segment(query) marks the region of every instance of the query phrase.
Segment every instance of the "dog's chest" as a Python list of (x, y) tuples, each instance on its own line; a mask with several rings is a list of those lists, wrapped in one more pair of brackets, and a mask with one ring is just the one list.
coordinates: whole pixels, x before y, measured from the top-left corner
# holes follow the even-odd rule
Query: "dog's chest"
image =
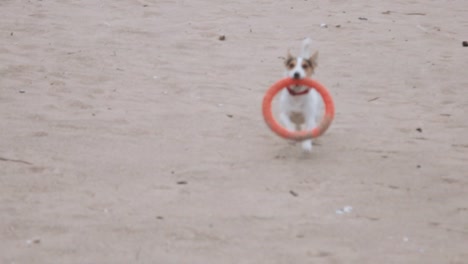
[(300, 96), (288, 96), (287, 99), (287, 104), (288, 112), (303, 112), (306, 106), (307, 102), (307, 95), (302, 95)]

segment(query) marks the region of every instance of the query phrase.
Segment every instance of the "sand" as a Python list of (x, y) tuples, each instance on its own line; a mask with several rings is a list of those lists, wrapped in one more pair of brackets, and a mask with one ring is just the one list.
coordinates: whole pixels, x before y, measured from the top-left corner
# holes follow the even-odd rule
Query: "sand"
[[(0, 264), (37, 263), (159, 263), (163, 264), (250, 263), (260, 264), (321, 263), (468, 263), (468, 86), (467, 63), (468, 49), (461, 44), (468, 39), (468, 6), (465, 1), (339, 1), (219, 1), (209, 0), (183, 1), (112, 1), (4, 0), (0, 2)], [(279, 138), (265, 126), (260, 109), (264, 91), (283, 75), (282, 59), (290, 48), (294, 54), (305, 36), (310, 36), (320, 53), (316, 78), (328, 88), (336, 103), (336, 117), (328, 132), (317, 140), (312, 155), (304, 155), (298, 145)]]

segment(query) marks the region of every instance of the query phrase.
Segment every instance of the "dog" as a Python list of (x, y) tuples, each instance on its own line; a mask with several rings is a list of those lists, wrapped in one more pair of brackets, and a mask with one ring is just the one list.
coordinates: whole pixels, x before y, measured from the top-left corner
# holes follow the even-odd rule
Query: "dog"
[[(316, 127), (321, 109), (323, 109), (323, 101), (318, 92), (305, 86), (295, 85), (282, 90), (280, 94), (279, 105), (279, 119), (283, 126), (289, 130), (300, 130), (302, 129), (311, 130)], [(285, 76), (295, 79), (299, 79), (308, 78), (312, 76), (317, 66), (318, 50), (310, 56), (310, 37), (302, 41), (302, 46), (298, 57), (293, 57), (289, 51), (284, 62), (286, 67)], [(312, 152), (312, 139), (302, 141), (302, 149), (306, 152)]]

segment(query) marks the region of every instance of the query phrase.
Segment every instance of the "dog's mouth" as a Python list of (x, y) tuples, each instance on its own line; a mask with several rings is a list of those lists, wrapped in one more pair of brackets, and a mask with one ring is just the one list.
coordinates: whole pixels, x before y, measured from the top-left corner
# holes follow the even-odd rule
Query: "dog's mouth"
[(290, 88), (292, 90), (295, 92), (299, 92), (303, 91), (307, 89), (308, 88), (300, 85), (291, 85)]

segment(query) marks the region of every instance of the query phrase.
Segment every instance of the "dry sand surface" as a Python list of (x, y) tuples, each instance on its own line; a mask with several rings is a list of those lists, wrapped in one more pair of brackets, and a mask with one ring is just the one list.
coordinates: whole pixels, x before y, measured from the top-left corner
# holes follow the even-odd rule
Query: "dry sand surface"
[[(468, 40), (468, 4), (466, 0), (442, 1), (347, 1), (341, 0), (309, 1), (121, 0), (0, 0), (0, 264), (62, 263), (93, 264), (112, 263), (204, 264), (208, 263), (275, 264), (308, 263), (468, 263), (468, 47), (462, 47), (462, 41)], [(320, 55), (316, 78), (328, 87), (336, 103), (336, 117), (328, 132), (318, 140), (312, 155), (304, 155), (299, 146), (275, 136), (264, 124), (260, 109), (264, 91), (283, 74), (282, 58), (290, 48), (295, 53), (306, 35), (312, 37)]]

